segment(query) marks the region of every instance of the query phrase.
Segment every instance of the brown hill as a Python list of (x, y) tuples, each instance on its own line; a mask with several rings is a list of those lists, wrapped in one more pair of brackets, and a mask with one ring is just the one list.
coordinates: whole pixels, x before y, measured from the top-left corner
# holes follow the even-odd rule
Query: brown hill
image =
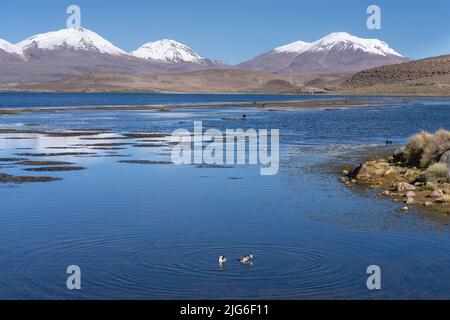
[(426, 94), (450, 94), (450, 55), (430, 58), (398, 64), (374, 68), (362, 71), (357, 73), (340, 85), (340, 90), (346, 92), (362, 92), (378, 94), (417, 94), (421, 93)]
[[(174, 93), (300, 93), (313, 91), (318, 89), (304, 86), (310, 81), (318, 78), (311, 76), (285, 76), (253, 71), (229, 69), (225, 70), (210, 70), (173, 74), (169, 73), (153, 75), (136, 75), (105, 73), (75, 76), (67, 79), (51, 82), (44, 85), (25, 85), (9, 87), (10, 90), (41, 91), (78, 92), (111, 92), (115, 91), (126, 92), (151, 92)], [(319, 79), (323, 81), (336, 81), (340, 76), (327, 76)]]

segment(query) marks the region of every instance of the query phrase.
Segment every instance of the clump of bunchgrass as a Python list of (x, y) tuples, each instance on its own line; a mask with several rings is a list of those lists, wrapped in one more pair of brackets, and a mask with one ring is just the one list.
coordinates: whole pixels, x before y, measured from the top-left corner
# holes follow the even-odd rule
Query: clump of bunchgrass
[(450, 150), (450, 132), (442, 129), (433, 134), (423, 131), (413, 136), (401, 150), (401, 157), (397, 156), (405, 166), (427, 168), (433, 164), (439, 162), (440, 158), (445, 152)]
[(430, 144), (433, 139), (433, 135), (427, 132), (423, 131), (410, 138), (410, 139), (405, 146), (403, 152), (403, 157), (405, 164), (409, 166), (418, 167), (421, 165), (422, 159), (426, 146)]
[(420, 163), (421, 167), (425, 168), (440, 160), (441, 156), (447, 151), (450, 150), (450, 132), (442, 129), (435, 133), (430, 141), (425, 145)]
[(449, 170), (446, 164), (442, 163), (436, 163), (432, 165), (425, 171), (424, 176), (426, 181), (429, 182), (433, 182), (447, 180), (449, 176)]

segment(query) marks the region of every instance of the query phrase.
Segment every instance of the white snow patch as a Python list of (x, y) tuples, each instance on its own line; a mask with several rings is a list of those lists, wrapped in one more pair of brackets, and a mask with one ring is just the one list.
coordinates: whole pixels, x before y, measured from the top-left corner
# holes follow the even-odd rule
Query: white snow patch
[(23, 53), (21, 49), (18, 47), (2, 39), (0, 39), (0, 51), (3, 51), (9, 54), (14, 54), (18, 56), (23, 57)]

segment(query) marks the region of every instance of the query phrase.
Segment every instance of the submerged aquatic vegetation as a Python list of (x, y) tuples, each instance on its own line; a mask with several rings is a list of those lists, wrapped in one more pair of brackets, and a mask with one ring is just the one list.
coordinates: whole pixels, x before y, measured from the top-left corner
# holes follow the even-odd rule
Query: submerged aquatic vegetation
[(144, 143), (142, 144), (137, 144), (133, 145), (134, 147), (139, 148), (161, 148), (167, 146), (166, 144), (154, 143)]
[(83, 152), (66, 152), (62, 153), (25, 153), (15, 154), (19, 156), (34, 157), (54, 157), (71, 156), (90, 155), (95, 155), (95, 153)]
[(45, 135), (51, 137), (74, 137), (91, 136), (95, 136), (101, 134), (105, 133), (104, 132), (94, 131), (74, 131), (70, 130), (66, 131), (47, 131), (43, 130), (15, 129), (0, 129), (0, 134), (40, 134)]
[(75, 163), (67, 162), (48, 161), (23, 161), (21, 162), (17, 162), (16, 165), (31, 166), (57, 166), (72, 165)]
[(123, 142), (125, 143), (103, 143), (85, 144), (78, 144), (72, 146), (79, 147), (111, 147), (126, 146), (131, 144), (129, 143)]
[(20, 176), (16, 176), (0, 173), (0, 183), (29, 183), (48, 182), (59, 181), (63, 180), (61, 178), (47, 177), (40, 177)]
[(79, 167), (55, 166), (48, 166), (50, 167), (45, 167), (29, 168), (23, 169), (24, 171), (43, 172), (54, 172), (73, 171), (78, 171), (87, 169), (83, 167)]
[(120, 162), (118, 163), (131, 164), (136, 164), (153, 165), (166, 165), (173, 164), (172, 162), (168, 161), (160, 161), (142, 160), (122, 160), (117, 162)]
[(158, 133), (124, 133), (123, 136), (129, 138), (138, 138), (136, 139), (143, 138), (163, 138), (169, 136), (168, 134)]
[(28, 159), (22, 158), (0, 158), (0, 162), (12, 162), (25, 161)]
[(92, 147), (89, 149), (96, 150), (126, 150), (126, 148), (120, 147)]

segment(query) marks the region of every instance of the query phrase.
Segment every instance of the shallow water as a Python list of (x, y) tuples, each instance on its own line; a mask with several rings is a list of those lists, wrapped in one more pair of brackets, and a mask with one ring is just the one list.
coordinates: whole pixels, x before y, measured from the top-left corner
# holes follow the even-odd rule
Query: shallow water
[[(59, 182), (28, 184), (0, 184), (0, 298), (7, 299), (350, 299), (448, 299), (450, 295), (450, 218), (415, 209), (408, 214), (400, 213), (400, 204), (377, 198), (376, 191), (346, 189), (338, 181), (341, 164), (357, 162), (371, 155), (387, 152), (382, 145), (386, 138), (400, 144), (418, 130), (450, 129), (450, 99), (392, 99), (384, 97), (385, 107), (342, 108), (335, 111), (320, 109), (286, 110), (278, 112), (238, 108), (216, 109), (181, 109), (170, 112), (140, 111), (76, 111), (0, 116), (0, 128), (43, 130), (59, 130), (101, 128), (112, 131), (98, 137), (110, 137), (122, 132), (170, 132), (179, 128), (193, 129), (193, 120), (204, 120), (204, 128), (236, 128), (281, 129), (281, 169), (277, 176), (260, 176), (257, 166), (235, 166), (230, 168), (120, 163), (121, 160), (168, 161), (171, 147), (138, 148), (133, 145), (147, 139), (86, 140), (82, 137), (48, 137), (41, 135), (0, 134), (0, 158), (15, 157), (22, 153), (90, 152), (96, 155), (47, 157), (24, 157), (30, 160), (68, 161), (88, 169), (83, 171), (44, 173), (39, 175), (64, 178)], [(176, 95), (163, 98), (181, 103), (263, 101), (264, 96), (192, 96)], [(66, 290), (66, 267), (75, 264), (82, 268), (82, 291), (74, 292)], [(382, 268), (382, 290), (374, 292), (366, 289), (366, 268), (374, 263)], [(27, 106), (56, 106), (63, 98), (75, 101), (79, 98), (34, 95)], [(0, 162), (0, 174), (32, 175), (14, 162)], [(108, 143), (126, 143), (123, 150), (95, 150), (85, 144)], [(255, 255), (254, 266), (242, 266), (234, 259), (247, 252)], [(18, 101), (0, 96), (0, 105), (18, 106), (30, 97), (19, 95)], [(107, 95), (104, 101), (110, 105), (115, 98), (118, 105), (124, 104), (122, 95)], [(217, 263), (218, 255), (227, 255), (231, 260), (222, 269)], [(246, 122), (223, 121), (224, 117), (237, 117), (248, 114)], [(87, 95), (81, 100), (88, 106), (99, 97)], [(31, 139), (18, 140), (4, 139), (18, 136)], [(281, 97), (267, 97), (268, 101), (279, 101)]]

